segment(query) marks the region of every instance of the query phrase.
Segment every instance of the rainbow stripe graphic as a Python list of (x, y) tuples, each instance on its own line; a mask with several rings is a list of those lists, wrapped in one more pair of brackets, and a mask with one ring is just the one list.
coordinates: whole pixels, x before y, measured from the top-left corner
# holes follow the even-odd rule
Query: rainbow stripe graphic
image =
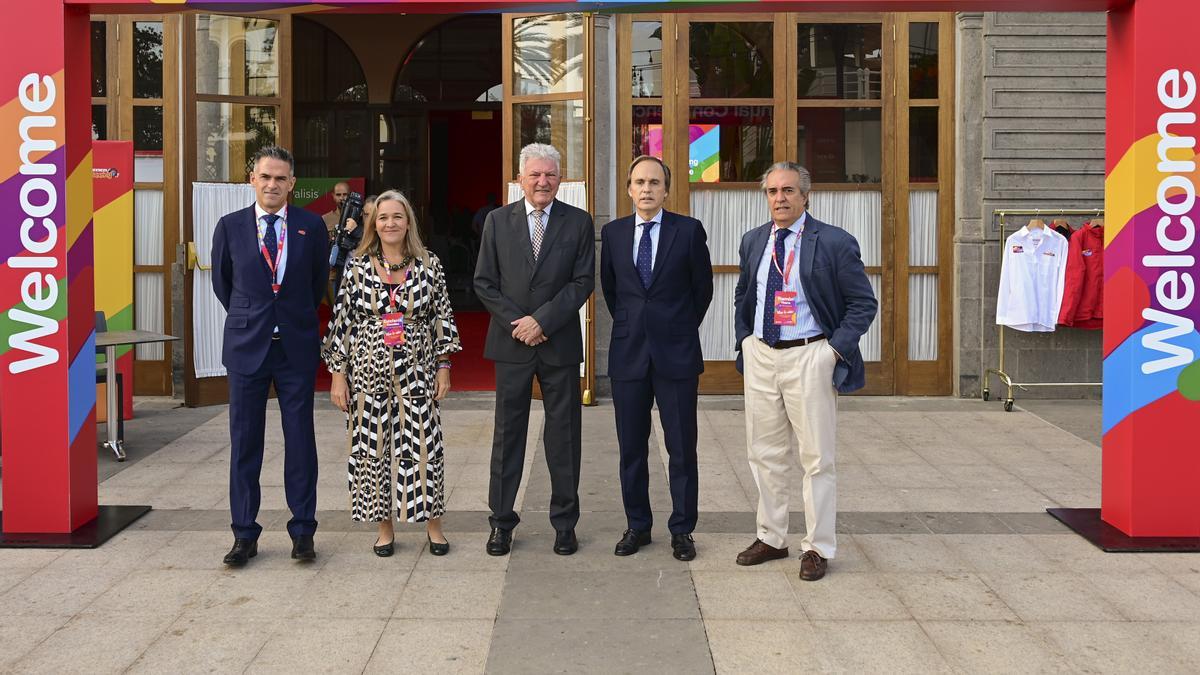
[[(132, 141), (94, 141), (93, 146), (93, 177), (95, 264), (95, 310), (105, 314), (108, 331), (131, 330), (134, 326), (133, 285), (134, 245), (134, 169)], [(117, 371), (123, 376), (124, 392), (121, 408), (125, 419), (132, 417), (133, 367), (134, 354), (132, 346), (117, 347)]]
[(1200, 242), (1196, 241), (1195, 224), (1200, 218), (1197, 190), (1200, 180), (1196, 150), (1200, 93), (1193, 73), (1200, 73), (1200, 53), (1194, 49), (1191, 27), (1200, 21), (1200, 3), (1179, 3), (1166, 0), (1139, 0), (1136, 5), (1109, 14), (1105, 263), (1103, 519), (1132, 536), (1200, 536), (1200, 444), (1195, 421), (1200, 413), (1200, 299), (1193, 287), (1199, 272)]

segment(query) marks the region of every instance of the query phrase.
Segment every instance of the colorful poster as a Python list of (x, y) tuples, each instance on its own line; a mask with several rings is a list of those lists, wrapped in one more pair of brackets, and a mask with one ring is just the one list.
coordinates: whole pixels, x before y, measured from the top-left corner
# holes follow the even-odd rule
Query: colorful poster
[(720, 124), (691, 124), (689, 128), (689, 182), (720, 182)]
[(647, 126), (647, 133), (643, 141), (642, 154), (652, 156), (663, 160), (663, 124), (651, 124)]
[[(104, 313), (108, 331), (133, 330), (134, 199), (133, 188), (133, 141), (94, 141), (92, 179), (94, 211), (93, 218), (95, 287), (95, 311)], [(133, 412), (133, 348), (129, 346), (117, 347), (117, 370), (123, 381), (122, 415), (131, 420)], [(101, 400), (96, 407), (99, 415), (105, 408)]]
[(357, 192), (366, 197), (365, 190), (365, 179), (361, 177), (306, 177), (297, 179), (292, 196), (291, 204), (303, 208), (319, 215), (323, 215), (335, 209), (333, 193), (334, 186), (340, 182), (348, 183), (352, 192)]

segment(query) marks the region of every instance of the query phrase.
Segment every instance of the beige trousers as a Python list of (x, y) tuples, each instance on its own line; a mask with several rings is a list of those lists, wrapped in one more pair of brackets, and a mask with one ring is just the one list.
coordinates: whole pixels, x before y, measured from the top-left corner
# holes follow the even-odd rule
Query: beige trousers
[(837, 355), (826, 339), (787, 349), (773, 349), (752, 335), (743, 340), (745, 414), (749, 464), (759, 492), (757, 515), (757, 537), (776, 549), (787, 546), (789, 523), (790, 453), (794, 445), (798, 445), (800, 464), (803, 470), (803, 496), (807, 531), (800, 543), (801, 550), (814, 550), (825, 558), (834, 559), (836, 551), (836, 482), (835, 465), (837, 393), (831, 381)]

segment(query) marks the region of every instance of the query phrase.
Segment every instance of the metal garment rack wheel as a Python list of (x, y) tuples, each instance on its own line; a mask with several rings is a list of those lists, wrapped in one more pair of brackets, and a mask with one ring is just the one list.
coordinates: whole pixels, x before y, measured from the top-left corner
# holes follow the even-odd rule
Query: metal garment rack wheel
[[(990, 401), (989, 376), (995, 374), (1007, 388), (1004, 406), (1005, 412), (1011, 412), (1015, 401), (1014, 388), (1026, 391), (1031, 387), (1082, 386), (1102, 386), (1102, 382), (1018, 382), (1013, 380), (1012, 375), (1005, 370), (1005, 325), (997, 324), (999, 339), (998, 351), (999, 355), (997, 368), (987, 368), (981, 380), (981, 396), (984, 401)], [(1070, 216), (1090, 216), (1099, 217), (1104, 215), (1104, 209), (995, 209), (992, 217), (999, 216), (1000, 254), (1003, 261), (1006, 238), (1006, 216), (1038, 216), (1047, 215)]]

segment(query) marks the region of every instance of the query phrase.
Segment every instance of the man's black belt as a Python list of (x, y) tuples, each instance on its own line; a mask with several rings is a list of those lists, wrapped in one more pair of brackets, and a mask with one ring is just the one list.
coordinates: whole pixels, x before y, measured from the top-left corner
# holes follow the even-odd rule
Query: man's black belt
[(776, 349), (786, 349), (800, 346), (804, 346), (814, 342), (827, 339), (824, 334), (819, 334), (817, 335), (806, 338), (791, 340), (779, 340), (773, 345), (769, 345)]

